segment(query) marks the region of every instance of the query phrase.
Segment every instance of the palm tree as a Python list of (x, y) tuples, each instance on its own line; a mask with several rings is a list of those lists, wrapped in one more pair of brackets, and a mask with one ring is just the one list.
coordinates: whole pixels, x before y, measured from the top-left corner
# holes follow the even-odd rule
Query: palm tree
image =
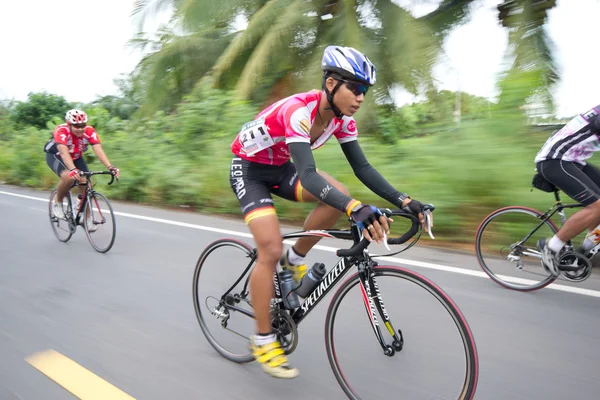
[[(181, 84), (184, 79), (192, 80), (210, 72), (217, 87), (232, 88), (240, 98), (265, 101), (275, 90), (277, 97), (295, 90), (320, 86), (320, 60), (323, 48), (332, 43), (354, 47), (363, 51), (378, 65), (378, 83), (374, 98), (379, 101), (389, 100), (391, 86), (400, 84), (413, 93), (424, 87), (432, 87), (431, 70), (441, 50), (442, 40), (452, 27), (464, 20), (469, 6), (474, 0), (443, 0), (432, 13), (419, 18), (390, 0), (155, 0), (139, 0), (133, 12), (139, 15), (152, 8), (170, 6), (173, 10), (173, 23), (183, 34), (164, 37), (155, 51), (143, 59), (140, 69), (147, 77), (149, 95), (153, 93), (163, 95), (168, 86), (176, 98), (191, 87)], [(194, 75), (187, 74), (190, 68), (180, 64), (184, 59), (193, 58), (193, 50), (203, 55), (194, 59), (196, 63), (203, 61), (201, 67), (193, 66)], [(239, 19), (247, 21), (247, 28), (237, 32), (232, 28)], [(218, 45), (205, 40), (207, 31)], [(204, 56), (209, 46), (213, 46), (209, 56)], [(433, 0), (413, 0), (418, 4)]]
[(526, 101), (534, 99), (552, 106), (552, 98), (550, 90), (559, 78), (558, 70), (554, 57), (554, 48), (546, 29), (548, 11), (557, 5), (556, 0), (505, 0), (497, 7), (499, 12), (498, 17), (504, 27), (508, 29), (509, 37), (509, 47), (507, 55), (510, 61), (510, 67), (499, 84), (503, 90), (499, 101), (509, 103), (507, 108), (513, 108), (523, 106)]

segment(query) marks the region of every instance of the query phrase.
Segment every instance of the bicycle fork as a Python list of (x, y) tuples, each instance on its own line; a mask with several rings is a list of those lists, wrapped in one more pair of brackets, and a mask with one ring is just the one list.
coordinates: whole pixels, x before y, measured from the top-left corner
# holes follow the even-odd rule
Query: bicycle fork
[[(373, 274), (371, 268), (364, 268), (359, 271), (360, 287), (366, 311), (376, 337), (381, 345), (384, 354), (388, 356), (393, 356), (396, 351), (401, 351), (404, 343), (401, 330), (395, 331), (385, 307), (380, 291)], [(378, 320), (377, 313), (381, 316), (384, 324), (393, 339), (392, 345), (387, 344), (383, 336)]]

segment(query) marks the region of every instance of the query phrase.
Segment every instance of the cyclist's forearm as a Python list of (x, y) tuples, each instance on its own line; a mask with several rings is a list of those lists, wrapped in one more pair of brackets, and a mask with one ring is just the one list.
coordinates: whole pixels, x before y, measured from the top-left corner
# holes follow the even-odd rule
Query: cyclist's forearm
[(317, 173), (312, 151), (309, 144), (305, 143), (289, 143), (290, 152), (297, 169), (302, 187), (322, 202), (341, 211), (346, 212), (348, 208), (357, 202), (350, 197), (346, 195), (336, 188), (324, 178)]
[(76, 167), (70, 154), (67, 146), (62, 144), (58, 144), (58, 150), (62, 161), (65, 166), (70, 170), (74, 169)]
[(102, 163), (104, 165), (107, 167), (111, 165), (109, 160), (102, 148), (101, 144), (96, 144), (91, 147), (98, 158)]
[(409, 195), (400, 192), (396, 189), (369, 163), (357, 141), (351, 141), (341, 145), (343, 151), (357, 178), (367, 187), (376, 194), (387, 201), (399, 207), (407, 201)]

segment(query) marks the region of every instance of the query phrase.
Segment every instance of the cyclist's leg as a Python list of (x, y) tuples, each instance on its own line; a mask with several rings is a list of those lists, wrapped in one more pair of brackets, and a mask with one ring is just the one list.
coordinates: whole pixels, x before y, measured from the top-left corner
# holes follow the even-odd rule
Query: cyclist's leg
[(555, 185), (574, 200), (584, 205), (585, 207), (571, 216), (559, 230), (557, 234), (547, 242), (547, 246), (543, 246), (542, 256), (546, 264), (546, 259), (544, 259), (544, 252), (546, 247), (554, 254), (546, 254), (548, 257), (556, 255), (561, 250), (565, 243), (573, 238), (591, 226), (596, 226), (600, 221), (600, 188), (587, 174), (582, 171), (583, 167), (574, 163), (560, 160), (549, 160), (538, 163), (538, 171), (549, 181)]
[[(600, 231), (596, 231), (600, 223), (600, 219), (587, 227), (588, 229), (588, 234), (580, 251), (586, 252), (592, 248), (596, 243), (591, 238), (595, 235), (600, 235)], [(586, 174), (596, 185), (596, 186), (600, 187), (600, 170), (593, 165), (588, 163), (582, 168), (582, 172)]]
[[(271, 192), (283, 198), (294, 201), (305, 202), (317, 202), (318, 204), (307, 217), (304, 224), (304, 230), (310, 230), (327, 229), (332, 228), (343, 213), (338, 210), (323, 203), (302, 187), (295, 167), (293, 163), (289, 162), (286, 165), (286, 171), (283, 178), (276, 188), (272, 188)], [(304, 237), (298, 239), (291, 248), (284, 255), (281, 260), (281, 265), (285, 268), (293, 272), (295, 281), (299, 282), (307, 271), (307, 267), (303, 258), (321, 238), (319, 237)], [(321, 171), (317, 172), (330, 183), (345, 194), (349, 195), (347, 188), (329, 175)]]
[(69, 177), (69, 172), (67, 168), (62, 161), (61, 157), (51, 153), (46, 153), (46, 161), (48, 165), (55, 173), (60, 179), (57, 189), (57, 193), (56, 200), (57, 203), (62, 203), (63, 199), (67, 194), (73, 184), (74, 180)]
[[(89, 172), (89, 169), (83, 157), (82, 155), (81, 157), (73, 161), (76, 168), (83, 172)], [(80, 194), (84, 195), (85, 193), (87, 182), (87, 177), (83, 176), (81, 176), (79, 182), (79, 189), (78, 189)]]
[[(337, 221), (344, 213), (322, 202), (302, 187), (295, 167), (293, 163), (288, 163), (285, 177), (280, 183), (278, 188), (272, 190), (272, 193), (289, 200), (303, 202), (314, 202), (318, 203), (305, 220), (303, 228), (306, 230), (329, 229), (333, 227)], [(292, 249), (300, 256), (305, 256), (321, 238), (319, 237), (304, 237), (297, 240)], [(345, 186), (323, 171), (316, 171), (325, 179), (344, 194), (349, 195), (349, 191)]]
[(282, 253), (282, 239), (274, 206), (269, 190), (269, 175), (278, 174), (277, 169), (259, 165), (238, 158), (234, 158), (231, 165), (230, 184), (239, 201), (242, 212), (256, 244), (258, 257), (250, 278), (250, 294), (254, 310), (257, 327), (257, 335), (251, 338), (251, 345), (254, 356), (266, 372), (275, 377), (284, 378), (295, 378), (298, 374), (298, 370), (289, 366), (284, 352), (272, 331), (270, 316), (270, 303), (274, 293), (273, 276)]

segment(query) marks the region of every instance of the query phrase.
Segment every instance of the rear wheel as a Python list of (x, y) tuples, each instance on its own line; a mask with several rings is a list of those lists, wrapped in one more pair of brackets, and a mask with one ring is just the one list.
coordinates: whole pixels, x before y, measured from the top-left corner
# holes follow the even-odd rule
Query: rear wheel
[(537, 210), (519, 206), (514, 206), (496, 210), (483, 220), (476, 233), (475, 240), (475, 247), (478, 260), (481, 267), (492, 280), (504, 287), (520, 291), (533, 291), (544, 287), (555, 281), (555, 277), (543, 266), (540, 253), (537, 249), (537, 243), (539, 239), (552, 237), (558, 230), (554, 223)]

